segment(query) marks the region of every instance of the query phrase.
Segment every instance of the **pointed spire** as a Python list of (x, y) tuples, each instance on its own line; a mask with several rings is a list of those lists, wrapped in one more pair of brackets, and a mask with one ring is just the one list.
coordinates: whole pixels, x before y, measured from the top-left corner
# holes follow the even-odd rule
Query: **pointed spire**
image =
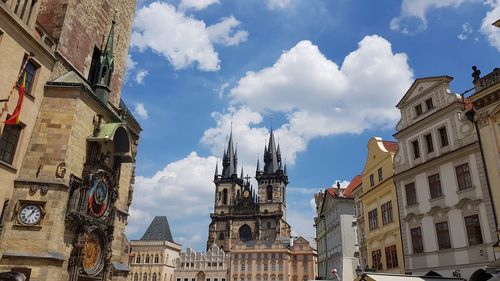
[(244, 176), (243, 170), (243, 166), (242, 164), (240, 177), (242, 180)]
[(230, 178), (234, 175), (237, 175), (237, 158), (233, 143), (232, 131), (231, 131), (228, 142), (227, 148), (224, 153), (223, 160), (223, 165), (222, 178)]
[[(109, 97), (110, 91), (111, 79), (114, 69), (114, 56), (113, 52), (114, 38), (114, 33), (116, 21), (114, 15), (112, 23), (106, 42), (105, 46), (100, 56), (99, 61), (98, 70), (92, 74), (93, 78), (93, 89), (96, 95), (103, 103), (107, 104)], [(116, 10), (115, 13), (116, 16)]]
[(260, 166), (259, 157), (257, 160), (256, 171), (257, 174), (260, 170)]
[(265, 164), (264, 171), (267, 174), (272, 174), (276, 172), (279, 168), (279, 163), (274, 135), (273, 130), (271, 129), (269, 141), (267, 148), (265, 151), (264, 160)]
[(218, 177), (218, 159), (217, 159), (215, 171), (214, 175), (214, 179), (217, 179)]
[(287, 175), (287, 166), (285, 162), (284, 169), (284, 175)]

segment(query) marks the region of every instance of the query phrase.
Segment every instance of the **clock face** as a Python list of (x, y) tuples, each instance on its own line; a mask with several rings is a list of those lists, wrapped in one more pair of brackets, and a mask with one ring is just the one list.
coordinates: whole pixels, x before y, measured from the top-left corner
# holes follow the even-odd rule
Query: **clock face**
[(243, 196), (246, 198), (248, 198), (250, 194), (251, 193), (247, 190), (246, 189), (243, 193)]
[(94, 181), (94, 183), (90, 193), (89, 204), (89, 209), (92, 214), (96, 217), (100, 217), (104, 215), (108, 207), (108, 189), (107, 185), (104, 180), (99, 178)]
[(87, 274), (92, 275), (96, 275), (101, 271), (103, 258), (104, 256), (102, 243), (100, 237), (94, 233), (91, 233), (89, 236), (82, 249), (82, 261), (83, 269)]
[(40, 222), (42, 216), (42, 212), (41, 207), (36, 205), (30, 204), (26, 205), (24, 205), (19, 212), (18, 218), (21, 223), (27, 225), (34, 225)]

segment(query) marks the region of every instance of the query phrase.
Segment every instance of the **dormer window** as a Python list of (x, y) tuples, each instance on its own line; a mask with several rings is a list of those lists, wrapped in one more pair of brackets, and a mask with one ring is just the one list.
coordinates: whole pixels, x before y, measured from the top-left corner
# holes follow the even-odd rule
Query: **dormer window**
[(415, 112), (416, 116), (419, 116), (423, 114), (422, 106), (421, 104), (417, 104), (419, 105), (415, 106)]
[(432, 98), (428, 98), (430, 99), (425, 100), (426, 108), (427, 111), (432, 109), (434, 107), (433, 104)]

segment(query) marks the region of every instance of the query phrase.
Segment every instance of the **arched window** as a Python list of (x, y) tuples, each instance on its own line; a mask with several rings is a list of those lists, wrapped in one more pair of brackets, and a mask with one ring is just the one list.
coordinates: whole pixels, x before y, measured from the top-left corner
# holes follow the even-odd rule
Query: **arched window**
[(145, 272), (143, 275), (143, 280), (141, 281), (147, 281), (147, 275)]
[(228, 190), (226, 189), (223, 190), (222, 201), (223, 201), (222, 203), (226, 205), (227, 205), (228, 194)]
[(149, 255), (146, 255), (145, 263), (149, 263), (150, 261), (150, 259)]
[(246, 224), (239, 228), (239, 236), (241, 241), (246, 242), (252, 240), (252, 232), (250, 227)]
[(157, 281), (157, 274), (155, 273), (153, 273), (152, 277), (152, 281)]
[(158, 254), (156, 254), (154, 259), (154, 263), (157, 263), (155, 264), (159, 263), (159, 258)]
[(136, 263), (140, 263), (141, 261), (140, 255), (138, 254), (136, 258)]
[(136, 281), (140, 281), (138, 280), (139, 276), (138, 278), (138, 273), (135, 273), (134, 275), (134, 279), (132, 280)]
[(271, 185), (268, 185), (266, 188), (266, 197), (268, 201), (272, 201), (273, 197), (273, 189)]

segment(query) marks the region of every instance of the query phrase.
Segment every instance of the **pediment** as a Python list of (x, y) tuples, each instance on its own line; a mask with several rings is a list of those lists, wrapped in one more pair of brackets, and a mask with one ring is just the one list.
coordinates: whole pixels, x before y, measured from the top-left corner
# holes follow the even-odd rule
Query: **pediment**
[(429, 90), (434, 88), (443, 82), (447, 83), (451, 82), (453, 78), (449, 76), (435, 76), (437, 77), (432, 77), (420, 78), (416, 79), (412, 85), (404, 95), (401, 99), (396, 106), (398, 108), (402, 108), (404, 104), (408, 101), (412, 100), (420, 95), (425, 93)]

